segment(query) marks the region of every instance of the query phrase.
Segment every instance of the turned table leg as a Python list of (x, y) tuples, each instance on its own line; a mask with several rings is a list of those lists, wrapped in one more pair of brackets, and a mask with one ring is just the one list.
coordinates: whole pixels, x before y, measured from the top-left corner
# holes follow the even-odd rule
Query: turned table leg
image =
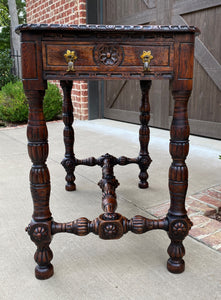
[(168, 270), (173, 273), (179, 273), (183, 272), (185, 268), (185, 264), (182, 258), (185, 254), (185, 249), (182, 242), (186, 236), (187, 236), (192, 224), (187, 215), (185, 207), (185, 200), (188, 183), (188, 170), (185, 161), (188, 154), (189, 147), (189, 143), (188, 139), (189, 135), (189, 128), (187, 110), (187, 106), (191, 91), (173, 91), (173, 95), (175, 103), (173, 118), (170, 132), (171, 136), (170, 145), (170, 152), (173, 160), (169, 170), (169, 186), (171, 202), (167, 217), (169, 221), (169, 235), (171, 242), (168, 249), (168, 253), (170, 256), (167, 265)]
[(65, 169), (67, 173), (66, 178), (67, 183), (65, 187), (67, 191), (72, 191), (76, 190), (74, 171), (75, 171), (75, 156), (73, 151), (74, 143), (74, 131), (72, 126), (74, 119), (73, 112), (73, 108), (71, 96), (71, 92), (73, 83), (73, 81), (60, 81), (61, 86), (63, 90), (64, 97), (63, 102), (63, 121), (65, 125), (64, 130), (64, 135), (65, 153), (65, 157), (62, 162), (62, 164)]
[(37, 250), (34, 257), (37, 264), (35, 270), (35, 274), (38, 279), (47, 279), (53, 275), (53, 267), (50, 262), (54, 256), (49, 246), (52, 240), (51, 231), (51, 225), (52, 219), (49, 206), (50, 188), (50, 177), (46, 162), (48, 154), (48, 145), (47, 138), (48, 136), (46, 124), (43, 113), (43, 103), (44, 91), (34, 90), (25, 90), (25, 93), (29, 101), (29, 118), (27, 130), (28, 144), (28, 152), (33, 164), (30, 173), (30, 184), (34, 207), (34, 210), (32, 220), (27, 229), (32, 241), (36, 244)]
[(140, 189), (141, 188), (144, 189), (144, 188), (148, 188), (148, 181), (147, 183), (148, 175), (147, 170), (151, 162), (151, 158), (150, 158), (148, 150), (149, 138), (149, 133), (150, 133), (148, 124), (150, 119), (150, 112), (149, 95), (149, 91), (152, 83), (151, 80), (141, 80), (140, 83), (141, 90), (142, 92), (142, 96), (140, 110), (140, 120), (141, 126), (139, 132), (140, 150), (138, 159), (139, 163), (138, 163), (140, 170), (139, 177), (140, 181), (138, 185)]

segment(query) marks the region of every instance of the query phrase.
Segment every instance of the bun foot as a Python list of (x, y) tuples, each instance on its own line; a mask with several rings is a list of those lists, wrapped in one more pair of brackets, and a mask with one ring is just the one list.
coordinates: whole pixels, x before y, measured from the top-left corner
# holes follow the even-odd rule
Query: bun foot
[(141, 189), (145, 189), (149, 187), (149, 186), (148, 182), (139, 182), (138, 187)]
[(65, 188), (67, 192), (68, 191), (75, 191), (76, 189), (76, 184), (75, 183), (73, 184), (66, 184)]
[(177, 274), (184, 272), (185, 268), (185, 263), (183, 259), (179, 260), (180, 261), (175, 261), (170, 258), (169, 258), (167, 263), (167, 267), (168, 271), (172, 273)]
[(44, 280), (49, 278), (53, 276), (54, 272), (53, 266), (54, 265), (50, 264), (45, 267), (36, 266), (35, 270), (35, 274), (36, 278), (40, 280)]

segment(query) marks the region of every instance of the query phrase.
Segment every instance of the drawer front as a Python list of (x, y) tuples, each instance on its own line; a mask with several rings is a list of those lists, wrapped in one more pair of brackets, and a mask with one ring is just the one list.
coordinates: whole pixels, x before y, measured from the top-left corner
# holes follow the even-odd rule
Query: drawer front
[[(173, 66), (173, 60), (174, 54), (172, 42), (158, 43), (122, 43), (118, 44), (113, 42), (109, 43), (101, 43), (93, 44), (85, 42), (78, 43), (45, 41), (43, 44), (43, 65), (45, 76), (52, 74), (55, 72), (61, 73), (64, 75), (69, 75), (82, 77), (95, 77), (101, 74), (112, 77), (128, 74), (134, 75), (155, 74), (156, 72), (160, 73), (172, 74)], [(68, 64), (64, 56), (67, 50), (74, 51), (77, 58), (74, 62), (74, 71), (68, 71)], [(150, 51), (153, 58), (150, 63), (150, 68), (148, 72), (144, 72), (144, 64), (141, 56), (144, 51)]]

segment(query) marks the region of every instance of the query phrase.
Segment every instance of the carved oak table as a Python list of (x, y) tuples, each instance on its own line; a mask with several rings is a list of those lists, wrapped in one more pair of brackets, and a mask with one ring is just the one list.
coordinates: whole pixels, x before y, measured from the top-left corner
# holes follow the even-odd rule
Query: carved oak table
[[(192, 87), (194, 48), (194, 37), (200, 30), (191, 26), (142, 26), (86, 25), (20, 25), (16, 31), (21, 34), (22, 65), (24, 90), (29, 102), (29, 118), (27, 130), (28, 144), (28, 152), (33, 164), (30, 173), (30, 182), (34, 208), (32, 220), (27, 229), (32, 241), (36, 244), (37, 250), (34, 257), (37, 263), (35, 274), (38, 279), (47, 279), (53, 275), (53, 267), (51, 262), (53, 255), (49, 246), (54, 235), (61, 232), (66, 232), (82, 236), (92, 232), (103, 239), (118, 239), (129, 231), (138, 234), (144, 233), (153, 229), (161, 229), (167, 231), (171, 242), (168, 249), (169, 258), (167, 265), (168, 270), (173, 273), (180, 273), (184, 271), (184, 259), (185, 250), (182, 243), (192, 225), (185, 208), (185, 199), (188, 182), (188, 170), (185, 162), (189, 147), (188, 141), (189, 133), (187, 106)], [(123, 79), (140, 80), (142, 95), (140, 111), (141, 128), (139, 132), (140, 150), (137, 158), (128, 158), (124, 156), (117, 158), (109, 154), (105, 154), (98, 158), (91, 157), (82, 160), (75, 158), (73, 147), (74, 143), (73, 116), (73, 110), (71, 98), (71, 92), (73, 80), (112, 79), (119, 80)], [(173, 118), (171, 128), (170, 153), (172, 157), (172, 163), (169, 170), (169, 186), (171, 202), (168, 213), (163, 219), (157, 220), (148, 219), (139, 215), (129, 219), (116, 212), (117, 204), (115, 190), (119, 184), (114, 175), (114, 166), (135, 163), (140, 168), (139, 179), (139, 188), (148, 188), (148, 177), (147, 170), (151, 161), (148, 151), (149, 133), (148, 123), (150, 115), (149, 100), (149, 90), (151, 86), (151, 81), (156, 79), (171, 79), (172, 94), (175, 102)], [(66, 191), (74, 191), (76, 187), (74, 174), (75, 168), (79, 165), (93, 166), (98, 165), (102, 167), (102, 178), (99, 183), (102, 193), (102, 207), (105, 212), (91, 222), (84, 217), (68, 223), (56, 223), (53, 219), (49, 208), (50, 186), (50, 177), (46, 162), (48, 154), (48, 135), (43, 113), (43, 100), (48, 80), (59, 79), (64, 93), (63, 109), (65, 156), (62, 163), (67, 173), (66, 180)]]

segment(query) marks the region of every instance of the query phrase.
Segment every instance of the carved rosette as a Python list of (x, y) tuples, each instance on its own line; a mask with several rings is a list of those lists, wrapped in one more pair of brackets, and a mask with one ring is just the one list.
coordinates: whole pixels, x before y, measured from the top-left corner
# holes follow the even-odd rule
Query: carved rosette
[(138, 159), (140, 168), (142, 168), (142, 167), (147, 169), (147, 167), (148, 169), (150, 165), (152, 161), (152, 160), (149, 156), (149, 155), (145, 156), (139, 156)]
[(67, 173), (71, 173), (74, 172), (75, 168), (75, 160), (71, 158), (64, 158), (61, 163), (62, 165), (65, 169)]
[(117, 232), (116, 225), (108, 224), (108, 226), (107, 224), (105, 228), (104, 226), (104, 231), (106, 235), (108, 235), (112, 236), (116, 235)]
[(52, 240), (51, 239), (50, 227), (51, 226), (45, 223), (38, 223), (34, 224), (30, 223), (26, 229), (26, 230), (30, 236), (31, 240), (37, 245), (39, 245), (46, 242), (47, 243)]
[(114, 220), (108, 221), (110, 220), (106, 220), (106, 218), (104, 214), (99, 216), (99, 224), (98, 233), (100, 238), (103, 239), (107, 240), (112, 239), (118, 239), (122, 237), (124, 233), (123, 221), (123, 217), (119, 214), (117, 214), (118, 218)]
[(75, 159), (73, 158), (64, 158), (61, 163), (65, 170), (67, 174), (65, 178), (65, 179), (67, 183), (65, 188), (67, 189), (65, 190), (71, 191), (76, 189), (75, 181), (75, 177), (74, 173), (75, 169)]
[(172, 221), (169, 225), (169, 236), (172, 240), (181, 241), (187, 236), (190, 229), (191, 229), (192, 223), (188, 218), (184, 219), (179, 219)]
[(41, 279), (46, 279), (52, 276), (53, 274), (53, 267), (51, 263), (49, 262), (53, 259), (53, 254), (49, 246), (50, 243), (52, 239), (51, 226), (51, 221), (45, 222), (40, 223), (42, 222), (35, 223), (32, 219), (32, 222), (27, 226), (26, 230), (30, 236), (31, 240), (36, 244), (37, 248), (36, 252), (35, 253), (34, 258), (37, 264), (36, 268), (35, 269), (35, 274), (36, 278)]
[[(188, 234), (189, 230), (191, 229), (192, 223), (189, 219), (190, 218), (186, 217), (182, 219), (181, 218), (175, 219), (171, 221), (169, 219), (169, 229), (168, 234), (171, 241), (167, 251), (170, 256), (168, 260), (167, 267), (170, 272), (175, 273), (181, 273), (184, 271), (185, 267), (185, 263), (183, 259), (182, 258), (185, 254), (185, 249), (182, 243), (182, 242)], [(167, 217), (170, 218), (170, 216)]]
[(102, 64), (106, 66), (119, 66), (122, 62), (124, 57), (124, 53), (123, 48), (118, 45), (112, 44), (102, 44), (104, 45), (99, 45), (94, 47), (93, 56), (95, 63), (98, 65)]

